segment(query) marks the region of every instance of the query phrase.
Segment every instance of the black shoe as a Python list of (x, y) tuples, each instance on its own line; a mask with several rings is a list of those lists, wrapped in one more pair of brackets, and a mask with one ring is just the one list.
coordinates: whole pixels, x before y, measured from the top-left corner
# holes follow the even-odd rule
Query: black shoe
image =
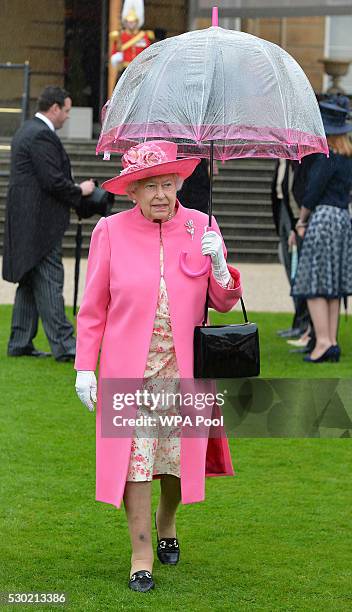
[(146, 592), (154, 588), (155, 584), (153, 580), (152, 574), (148, 571), (144, 570), (141, 570), (134, 573), (131, 577), (128, 584), (129, 588), (132, 590), (140, 592)]
[(291, 354), (297, 353), (304, 354), (310, 353), (312, 349), (310, 349), (307, 347), (309, 346), (295, 349), (290, 349), (289, 352)]
[(292, 331), (293, 328), (287, 328), (283, 329), (280, 329), (276, 331), (277, 335), (281, 336), (281, 335), (286, 333), (290, 331)]
[(155, 526), (157, 534), (157, 555), (160, 562), (164, 564), (175, 565), (179, 562), (180, 554), (179, 544), (177, 538), (163, 538), (159, 539), (157, 528), (156, 519), (156, 513), (154, 514), (155, 522)]
[(282, 338), (289, 339), (293, 338), (291, 339), (299, 338), (302, 334), (303, 332), (299, 329), (301, 328), (291, 328), (289, 329), (284, 330), (280, 330), (276, 333)]
[(13, 352), (8, 352), (8, 356), (13, 357), (27, 356), (40, 358), (51, 357), (51, 353), (47, 352), (40, 351), (34, 348), (28, 348)]
[(332, 347), (335, 353), (336, 357), (336, 361), (339, 361), (341, 354), (341, 349), (339, 345), (337, 344), (335, 345), (332, 346)]
[(316, 359), (312, 359), (309, 354), (302, 359), (306, 362), (313, 363), (320, 363), (328, 361), (333, 362), (338, 362), (340, 358), (340, 354), (339, 350), (336, 350), (338, 345), (334, 346), (330, 346), (320, 357)]
[(58, 357), (56, 357), (56, 361), (59, 362), (72, 362), (75, 360), (76, 354), (74, 353), (69, 353), (61, 355)]

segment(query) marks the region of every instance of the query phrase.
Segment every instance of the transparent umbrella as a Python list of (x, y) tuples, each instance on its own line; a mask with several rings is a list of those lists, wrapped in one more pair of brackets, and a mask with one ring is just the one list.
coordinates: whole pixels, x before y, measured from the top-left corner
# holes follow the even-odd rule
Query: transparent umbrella
[[(281, 48), (274, 44), (249, 34), (213, 26), (207, 29), (189, 32), (154, 44), (140, 54), (129, 66), (117, 84), (111, 98), (104, 107), (102, 128), (96, 153), (124, 152), (135, 144), (156, 138), (177, 141), (179, 156), (198, 156), (210, 159), (212, 167), (213, 158), (220, 160), (249, 157), (284, 158), (299, 160), (306, 155), (319, 152), (329, 154), (318, 104), (313, 90), (304, 72), (295, 60)], [(209, 225), (211, 224), (212, 202), (210, 190)]]

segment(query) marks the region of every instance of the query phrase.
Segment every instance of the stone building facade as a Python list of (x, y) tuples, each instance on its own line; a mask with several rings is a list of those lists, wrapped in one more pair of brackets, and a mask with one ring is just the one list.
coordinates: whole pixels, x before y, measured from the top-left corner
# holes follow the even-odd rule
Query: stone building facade
[[(65, 0), (12, 0), (2, 0), (0, 17), (1, 39), (0, 62), (24, 63), (28, 59), (31, 67), (31, 95), (36, 97), (49, 81), (63, 86), (64, 76), (64, 67), (63, 63), (65, 35)], [(23, 78), (20, 72), (1, 71), (1, 100), (10, 100), (21, 96)]]
[(323, 90), (323, 68), (319, 61), (324, 55), (325, 43), (325, 17), (298, 17), (300, 18), (288, 17), (290, 18), (258, 19), (251, 19), (243, 20), (243, 30), (279, 45), (292, 55), (301, 66), (307, 75), (315, 91), (320, 92)]
[[(31, 100), (35, 100), (45, 85), (50, 84), (67, 85), (73, 73), (71, 84), (83, 94), (73, 104), (94, 107), (97, 121), (99, 103), (99, 89), (102, 76), (101, 46), (103, 33), (108, 36), (108, 23), (101, 24), (103, 4), (108, 12), (110, 0), (1, 0), (0, 26), (1, 32), (0, 63), (29, 61), (31, 68)], [(333, 37), (330, 48), (347, 56), (352, 54), (352, 39), (348, 33), (352, 28), (352, 16), (336, 18), (307, 16), (301, 17), (248, 19), (236, 20), (224, 20), (225, 27), (237, 27), (280, 45), (286, 49), (302, 66), (316, 91), (322, 91), (326, 85), (320, 59), (329, 52), (329, 38)], [(145, 28), (150, 29), (163, 28), (169, 37), (188, 30), (190, 2), (186, 0), (145, 0)], [(0, 107), (18, 105), (23, 91), (23, 75), (19, 72), (0, 70), (1, 85), (0, 92)], [(211, 21), (205, 18), (196, 20), (196, 27), (207, 27)], [(339, 34), (345, 26), (345, 38)], [(340, 38), (347, 41), (340, 45)], [(346, 26), (348, 19), (351, 29)], [(76, 41), (75, 46), (70, 43)]]
[[(30, 95), (32, 103), (31, 110), (41, 90), (48, 84), (55, 84), (68, 87), (73, 95), (74, 104), (84, 106), (94, 106), (97, 120), (99, 105), (99, 85), (108, 64), (106, 55), (105, 68), (102, 68), (101, 52), (102, 32), (108, 37), (108, 18), (110, 0), (1, 0), (0, 24), (1, 30), (0, 63), (23, 63), (29, 60), (31, 71), (31, 80)], [(187, 30), (187, 0), (145, 0), (145, 28), (150, 29), (161, 28), (167, 32), (167, 36), (174, 36)], [(18, 107), (23, 93), (23, 71), (0, 70), (0, 107)], [(4, 116), (0, 112), (0, 132)], [(106, 23), (102, 23), (105, 4)]]

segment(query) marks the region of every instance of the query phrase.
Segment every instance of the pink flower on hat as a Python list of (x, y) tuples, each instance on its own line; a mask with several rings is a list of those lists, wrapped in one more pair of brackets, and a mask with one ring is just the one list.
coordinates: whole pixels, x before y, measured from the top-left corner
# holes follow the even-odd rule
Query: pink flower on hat
[(141, 144), (131, 148), (123, 155), (122, 160), (123, 169), (121, 175), (150, 167), (156, 165), (167, 162), (168, 158), (162, 149), (156, 145), (152, 144), (145, 145)]
[(200, 162), (200, 158), (189, 158), (177, 159), (177, 144), (171, 141), (157, 140), (152, 140), (143, 142), (130, 148), (122, 157), (122, 164), (123, 168), (119, 175), (103, 183), (103, 188), (110, 192), (122, 195), (126, 195), (128, 186), (134, 179), (138, 180), (142, 177), (158, 176), (164, 174), (177, 174), (184, 179), (191, 175), (196, 165)]
[(128, 167), (129, 165), (137, 163), (139, 158), (138, 151), (133, 146), (132, 148), (128, 150), (129, 151), (125, 153), (122, 158), (122, 163), (123, 167)]

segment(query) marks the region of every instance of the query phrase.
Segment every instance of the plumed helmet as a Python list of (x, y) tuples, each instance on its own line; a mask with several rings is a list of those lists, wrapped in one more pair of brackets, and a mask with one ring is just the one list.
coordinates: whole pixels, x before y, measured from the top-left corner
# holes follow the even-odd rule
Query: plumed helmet
[(144, 23), (144, 0), (125, 0), (123, 5), (122, 14), (122, 21), (138, 21), (138, 27), (141, 28)]

